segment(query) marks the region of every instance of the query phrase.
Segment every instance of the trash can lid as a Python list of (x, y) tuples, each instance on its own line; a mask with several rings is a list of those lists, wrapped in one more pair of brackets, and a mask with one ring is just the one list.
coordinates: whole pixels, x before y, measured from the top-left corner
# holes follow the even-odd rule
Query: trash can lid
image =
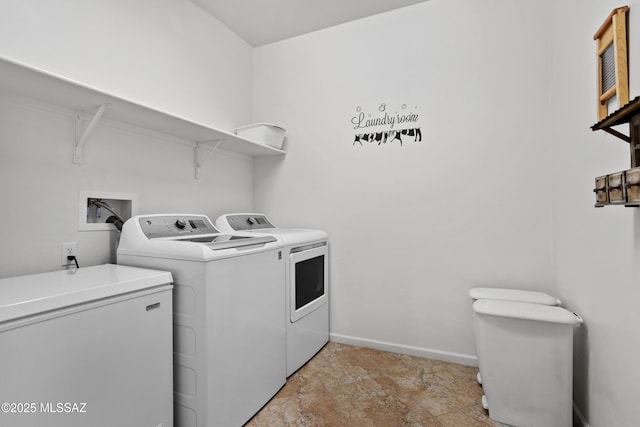
[(474, 288), (469, 291), (470, 298), (475, 299), (484, 299), (510, 301), (526, 302), (534, 304), (539, 304), (552, 306), (557, 305), (561, 305), (561, 301), (554, 297), (545, 293), (534, 291), (513, 289), (495, 288)]
[(479, 314), (528, 320), (562, 324), (577, 325), (583, 323), (583, 319), (579, 315), (561, 307), (519, 302), (480, 299), (473, 303), (473, 308), (475, 312)]

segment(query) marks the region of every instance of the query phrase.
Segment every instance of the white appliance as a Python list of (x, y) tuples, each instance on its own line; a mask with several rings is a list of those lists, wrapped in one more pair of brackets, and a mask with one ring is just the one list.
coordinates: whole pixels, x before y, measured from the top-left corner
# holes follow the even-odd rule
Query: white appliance
[(171, 316), (172, 297), (170, 273), (115, 265), (102, 265), (69, 271), (59, 271), (4, 279), (0, 280), (0, 400), (2, 406), (0, 425), (19, 427), (46, 426), (50, 427), (119, 426), (169, 427), (173, 425), (172, 394), (173, 382)]
[(168, 270), (174, 277), (174, 406), (176, 427), (239, 427), (251, 418), (286, 382), (285, 364), (284, 277), (282, 246), (274, 237), (246, 233), (220, 234), (206, 216), (185, 214), (134, 216), (123, 225), (117, 254), (118, 263)]
[(250, 213), (224, 214), (216, 219), (216, 227), (225, 232), (239, 232), (268, 233), (277, 237), (283, 241), (286, 264), (286, 345), (287, 377), (291, 375), (315, 355), (329, 341), (329, 305), (328, 270), (329, 266), (328, 251), (328, 234), (320, 230), (275, 227), (264, 214)]

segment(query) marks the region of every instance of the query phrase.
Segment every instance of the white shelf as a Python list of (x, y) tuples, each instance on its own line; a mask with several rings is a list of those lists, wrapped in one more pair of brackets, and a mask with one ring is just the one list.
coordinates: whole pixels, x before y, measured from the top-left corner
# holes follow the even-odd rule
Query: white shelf
[(86, 111), (94, 114), (102, 105), (109, 104), (101, 117), (136, 126), (202, 144), (207, 144), (217, 148), (254, 157), (275, 156), (284, 156), (286, 152), (242, 138), (234, 134), (142, 105), (132, 101), (109, 94), (60, 76), (0, 57), (0, 92), (10, 95), (24, 97), (68, 108), (75, 111)]

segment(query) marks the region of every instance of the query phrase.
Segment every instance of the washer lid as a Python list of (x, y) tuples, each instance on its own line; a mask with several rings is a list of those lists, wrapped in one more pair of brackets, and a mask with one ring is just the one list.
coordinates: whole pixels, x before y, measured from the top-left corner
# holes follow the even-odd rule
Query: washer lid
[(2, 297), (0, 304), (0, 322), (4, 322), (49, 311), (125, 294), (141, 290), (172, 283), (172, 273), (119, 265), (107, 264), (105, 265), (80, 268), (74, 271), (66, 270), (2, 279), (0, 279), (0, 290)]
[(472, 288), (469, 293), (470, 297), (475, 300), (480, 299), (526, 302), (536, 304), (548, 305), (552, 306), (557, 305), (561, 305), (561, 301), (554, 297), (545, 293), (534, 291), (512, 289), (494, 288)]
[(193, 242), (207, 244), (205, 245), (214, 250), (219, 250), (233, 248), (239, 248), (249, 246), (259, 245), (267, 243), (277, 242), (277, 238), (270, 236), (246, 235), (205, 235), (197, 237), (175, 239), (176, 242)]
[(480, 300), (473, 302), (473, 309), (477, 314), (494, 316), (545, 322), (561, 324), (577, 325), (583, 322), (582, 318), (578, 315), (561, 307), (510, 301), (486, 300)]

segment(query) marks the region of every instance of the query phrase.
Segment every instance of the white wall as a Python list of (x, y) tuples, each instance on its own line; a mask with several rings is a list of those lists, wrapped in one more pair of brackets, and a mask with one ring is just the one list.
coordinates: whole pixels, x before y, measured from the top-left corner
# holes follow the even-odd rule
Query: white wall
[[(640, 296), (640, 210), (631, 208), (609, 207), (594, 209), (594, 177), (630, 168), (628, 143), (602, 132), (592, 132), (589, 127), (597, 122), (596, 107), (596, 70), (594, 34), (613, 8), (630, 5), (629, 24), (630, 98), (640, 95), (640, 48), (638, 36), (640, 29), (640, 1), (619, 2), (592, 0), (566, 0), (553, 3), (551, 29), (554, 42), (552, 62), (553, 78), (551, 87), (552, 109), (549, 138), (551, 143), (553, 182), (554, 230), (556, 254), (556, 279), (559, 295), (569, 307), (584, 316), (585, 325), (579, 329), (576, 341), (575, 370), (576, 381), (574, 398), (578, 407), (591, 426), (637, 426), (637, 401), (640, 394), (640, 369), (637, 362), (640, 346), (637, 326), (640, 322), (640, 312), (636, 306)], [(625, 126), (621, 130), (627, 134), (629, 128)]]
[[(189, 142), (102, 122), (86, 146), (84, 164), (72, 165), (73, 112), (3, 96), (0, 100), (0, 221), (3, 225), (0, 249), (0, 277), (60, 269), (61, 242), (78, 241), (80, 266), (114, 262), (117, 232), (78, 232), (78, 191), (85, 190), (137, 193), (140, 213), (188, 211), (216, 215), (232, 210), (251, 210), (253, 198), (253, 161), (245, 157), (218, 152), (210, 157), (202, 168), (200, 180), (194, 180), (194, 152)], [(181, 116), (229, 130), (248, 122), (251, 106), (251, 48), (219, 22), (187, 0), (116, 0), (108, 1), (58, 0), (54, 1), (18, 0), (0, 2), (0, 55), (61, 75), (105, 91)]]
[[(471, 326), (470, 288), (478, 286), (524, 287), (553, 292), (549, 153), (547, 128), (548, 98), (547, 45), (544, 29), (549, 20), (546, 2), (435, 0), (263, 47), (254, 50), (254, 120), (278, 123), (288, 129), (286, 161), (262, 159), (255, 163), (255, 209), (267, 212), (277, 224), (327, 229), (331, 237), (331, 338), (474, 364), (475, 354)], [(423, 142), (353, 145), (355, 131), (351, 122), (357, 107), (376, 116), (380, 103), (386, 103), (392, 114), (404, 105), (419, 112)]]

